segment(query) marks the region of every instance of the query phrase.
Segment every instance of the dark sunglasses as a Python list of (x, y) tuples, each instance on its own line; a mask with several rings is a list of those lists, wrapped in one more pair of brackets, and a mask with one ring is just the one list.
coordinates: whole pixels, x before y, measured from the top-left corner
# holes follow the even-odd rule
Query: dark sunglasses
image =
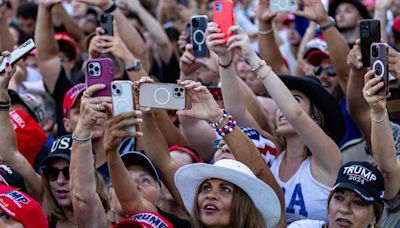
[(314, 73), (316, 76), (320, 76), (322, 72), (326, 72), (326, 74), (330, 77), (335, 77), (336, 75), (336, 71), (334, 67), (332, 66), (325, 67), (325, 68), (321, 66), (318, 66), (314, 68)]
[(68, 180), (69, 180), (69, 166), (66, 167), (62, 169), (60, 169), (53, 167), (44, 167), (43, 166), (42, 171), (45, 177), (48, 181), (53, 181), (57, 180), (58, 177), (60, 172), (62, 172), (63, 176)]

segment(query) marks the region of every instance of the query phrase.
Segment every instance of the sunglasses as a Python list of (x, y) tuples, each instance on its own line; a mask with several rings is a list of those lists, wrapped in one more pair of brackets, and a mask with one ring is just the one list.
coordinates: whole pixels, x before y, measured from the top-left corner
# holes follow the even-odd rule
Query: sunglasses
[(69, 180), (69, 166), (68, 166), (61, 169), (60, 169), (53, 167), (44, 167), (43, 166), (42, 171), (46, 179), (50, 181), (54, 181), (57, 180), (58, 177), (60, 172), (62, 172), (63, 176), (68, 180)]
[(316, 76), (320, 76), (322, 72), (326, 72), (327, 76), (331, 77), (335, 77), (336, 75), (336, 71), (334, 67), (332, 66), (324, 67), (320, 66), (318, 66), (314, 68), (314, 73)]

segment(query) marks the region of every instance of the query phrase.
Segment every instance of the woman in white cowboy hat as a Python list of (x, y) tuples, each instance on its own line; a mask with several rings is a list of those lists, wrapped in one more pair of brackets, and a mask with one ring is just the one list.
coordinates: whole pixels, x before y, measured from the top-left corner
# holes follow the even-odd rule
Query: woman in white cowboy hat
[(175, 175), (175, 182), (183, 200), (186, 208), (192, 216), (192, 222), (194, 227), (212, 227), (216, 226), (235, 227), (275, 227), (280, 218), (280, 211), (279, 200), (272, 188), (256, 177), (252, 171), (242, 163), (238, 161), (229, 159), (222, 159), (213, 165), (201, 163), (187, 165), (180, 168)]

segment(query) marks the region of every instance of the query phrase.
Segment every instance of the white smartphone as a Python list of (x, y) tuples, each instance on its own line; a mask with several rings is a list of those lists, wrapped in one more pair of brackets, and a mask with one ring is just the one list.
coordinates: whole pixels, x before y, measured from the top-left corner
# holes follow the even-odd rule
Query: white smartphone
[(140, 84), (139, 93), (139, 106), (158, 108), (176, 110), (180, 110), (188, 108), (188, 104), (186, 96), (186, 91), (184, 86), (176, 84), (162, 83), (144, 83)]
[(298, 10), (298, 0), (270, 0), (270, 10), (273, 12), (283, 12), (294, 11)]
[[(123, 80), (119, 81), (113, 81), (111, 84), (112, 101), (113, 113), (114, 116), (118, 115), (122, 113), (131, 112), (134, 110), (134, 106), (133, 91), (132, 87), (133, 83), (130, 81), (126, 80)], [(136, 130), (135, 126), (131, 126), (126, 129), (126, 130), (130, 131), (134, 131)]]
[(25, 42), (12, 52), (7, 58), (3, 58), (1, 62), (0, 63), (0, 73), (4, 72), (5, 70), (6, 61), (8, 58), (8, 62), (12, 65), (13, 65), (26, 55), (30, 53), (35, 47), (35, 44), (32, 38)]

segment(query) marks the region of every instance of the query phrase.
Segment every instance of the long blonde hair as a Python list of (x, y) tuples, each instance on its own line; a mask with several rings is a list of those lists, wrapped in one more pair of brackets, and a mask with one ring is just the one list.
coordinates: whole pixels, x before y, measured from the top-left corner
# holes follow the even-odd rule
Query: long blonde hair
[[(241, 189), (235, 185), (233, 185), (233, 195), (231, 207), (230, 212), (230, 227), (235, 228), (249, 227), (256, 228), (266, 228), (266, 222), (264, 217), (255, 205), (249, 196)], [(197, 201), (201, 188), (202, 183), (197, 190), (192, 210), (193, 211), (191, 219), (194, 228), (205, 228), (205, 226), (201, 223), (200, 216), (199, 206)]]

